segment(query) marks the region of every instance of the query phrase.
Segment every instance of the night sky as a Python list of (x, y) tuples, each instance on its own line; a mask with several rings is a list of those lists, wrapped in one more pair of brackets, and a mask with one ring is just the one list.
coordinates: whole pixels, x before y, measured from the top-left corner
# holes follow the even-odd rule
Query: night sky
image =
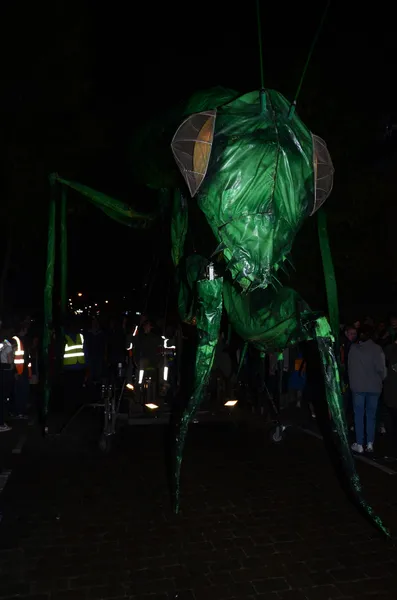
[[(5, 274), (5, 309), (16, 310), (29, 307), (41, 311), (49, 193), (48, 174), (54, 171), (144, 209), (153, 205), (156, 197), (141, 185), (129, 149), (140, 124), (186, 98), (195, 90), (220, 85), (246, 92), (260, 87), (255, 1), (249, 0), (232, 8), (231, 2), (163, 4), (149, 3), (136, 7), (115, 1), (101, 10), (95, 3), (82, 0), (78, 3), (55, 1), (48, 12), (28, 2), (13, 3), (3, 9), (2, 56), (6, 58), (2, 74), (2, 166), (0, 216), (2, 224), (2, 248), (0, 264), (4, 263), (9, 236), (12, 231), (9, 268)], [(397, 121), (395, 88), (396, 58), (395, 29), (387, 2), (379, 2), (367, 11), (360, 2), (333, 2), (309, 67), (298, 103), (298, 113), (311, 130), (327, 141), (336, 169), (334, 190), (326, 205), (342, 309), (348, 319), (353, 311), (386, 311), (396, 302), (397, 250), (395, 242), (397, 154), (395, 140), (385, 134)], [(69, 295), (81, 290), (98, 299), (135, 295), (136, 303), (154, 264), (159, 274), (154, 294), (162, 311), (164, 291), (172, 274), (167, 223), (158, 226), (154, 232), (131, 230), (114, 223), (76, 194), (69, 193)], [(274, 88), (292, 100), (311, 43), (326, 2), (277, 3), (275, 8), (262, 0), (262, 16), (265, 86)], [(324, 308), (324, 287), (314, 218), (299, 233), (293, 252), (296, 271), (290, 279), (314, 308)]]

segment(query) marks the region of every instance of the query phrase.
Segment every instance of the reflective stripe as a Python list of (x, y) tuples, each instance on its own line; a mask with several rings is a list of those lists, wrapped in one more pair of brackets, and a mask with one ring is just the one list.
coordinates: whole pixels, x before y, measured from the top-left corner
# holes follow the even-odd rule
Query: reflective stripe
[(74, 345), (72, 346), (68, 346), (66, 343), (65, 348), (65, 353), (72, 350), (81, 349), (83, 348), (83, 345), (81, 344)]
[(166, 336), (161, 336), (164, 341), (163, 343), (163, 347), (166, 349), (176, 349), (176, 345), (168, 346), (167, 343), (169, 340), (169, 338), (164, 337)]
[(77, 353), (73, 353), (65, 354), (64, 356), (64, 358), (85, 357), (84, 352), (75, 352)]
[[(14, 358), (14, 364), (17, 365), (24, 365), (25, 363), (24, 357), (25, 353), (23, 348), (19, 337), (17, 336), (13, 336), (13, 338), (17, 343), (17, 349), (14, 354), (15, 357), (22, 357), (20, 358)], [(29, 361), (28, 365), (28, 369), (32, 369), (32, 365)], [(23, 369), (21, 369), (17, 372), (20, 374), (24, 373), (23, 372)]]
[(24, 353), (22, 349), (21, 348), (21, 343), (19, 337), (15, 336), (13, 336), (13, 338), (17, 343), (17, 351), (14, 353), (17, 355), (23, 355)]
[[(14, 364), (24, 364), (24, 359), (15, 359), (14, 362)], [(32, 366), (31, 363), (28, 363), (28, 367), (30, 368)]]

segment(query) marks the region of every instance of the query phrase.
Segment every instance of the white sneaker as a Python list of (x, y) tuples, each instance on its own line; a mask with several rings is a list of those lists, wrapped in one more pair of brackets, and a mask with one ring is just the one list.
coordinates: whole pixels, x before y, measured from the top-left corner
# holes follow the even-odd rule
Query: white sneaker
[(373, 453), (374, 452), (373, 443), (367, 443), (366, 450), (366, 452), (371, 453)]
[(3, 432), (9, 431), (13, 428), (11, 427), (6, 424), (5, 424), (1, 426), (0, 427), (0, 433)]
[(360, 454), (364, 452), (364, 450), (363, 445), (357, 443), (353, 443), (351, 447), (352, 451), (357, 453)]

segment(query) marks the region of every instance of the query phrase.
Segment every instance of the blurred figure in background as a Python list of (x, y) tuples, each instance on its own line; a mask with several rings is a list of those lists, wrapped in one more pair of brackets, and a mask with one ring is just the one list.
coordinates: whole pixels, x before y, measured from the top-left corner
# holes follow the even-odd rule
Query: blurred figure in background
[(138, 384), (136, 390), (139, 399), (140, 398), (142, 381), (145, 374), (151, 378), (152, 382), (150, 393), (152, 403), (156, 400), (157, 393), (158, 371), (161, 357), (160, 350), (163, 344), (161, 336), (153, 331), (153, 325), (148, 319), (140, 328), (138, 335), (134, 339), (134, 356), (138, 373)]
[(106, 347), (106, 338), (103, 330), (97, 317), (93, 317), (91, 324), (91, 328), (87, 331), (85, 338), (85, 348), (88, 370), (88, 381), (93, 384), (100, 383), (103, 375)]
[(41, 366), (40, 339), (38, 335), (35, 335), (32, 339), (30, 350), (31, 370), (31, 376), (29, 381), (30, 385), (30, 394), (31, 402), (34, 407), (39, 418), (39, 422), (42, 423), (42, 408), (40, 402), (40, 395), (39, 391)]
[(107, 333), (106, 348), (106, 358), (107, 364), (111, 378), (116, 377), (118, 372), (118, 365), (125, 363), (126, 349), (126, 337), (121, 320), (118, 323), (115, 319), (111, 319)]
[(12, 397), (15, 379), (14, 360), (14, 353), (12, 344), (9, 340), (9, 332), (3, 331), (0, 335), (0, 433), (10, 431), (11, 427), (4, 422), (6, 402)]

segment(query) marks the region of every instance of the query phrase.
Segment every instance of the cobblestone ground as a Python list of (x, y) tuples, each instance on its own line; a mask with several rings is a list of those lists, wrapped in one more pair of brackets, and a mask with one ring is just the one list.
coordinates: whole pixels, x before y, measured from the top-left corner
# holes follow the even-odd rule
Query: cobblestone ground
[[(311, 600), (345, 599), (376, 600), (397, 599), (397, 552), (349, 503), (340, 488), (320, 441), (290, 430), (284, 443), (272, 446), (263, 430), (228, 424), (200, 424), (192, 427), (183, 464), (181, 515), (175, 516), (171, 513), (164, 460), (164, 429), (160, 427), (130, 427), (121, 431), (109, 456), (101, 456), (88, 438), (82, 443), (70, 436), (54, 441), (30, 438), (21, 455), (14, 458), (13, 471), (0, 500), (3, 508), (3, 520), (0, 527), (0, 598), (26, 597), (32, 600), (147, 599), (210, 600), (214, 599)], [(397, 478), (366, 465), (359, 465), (367, 496), (390, 527), (397, 529)]]

